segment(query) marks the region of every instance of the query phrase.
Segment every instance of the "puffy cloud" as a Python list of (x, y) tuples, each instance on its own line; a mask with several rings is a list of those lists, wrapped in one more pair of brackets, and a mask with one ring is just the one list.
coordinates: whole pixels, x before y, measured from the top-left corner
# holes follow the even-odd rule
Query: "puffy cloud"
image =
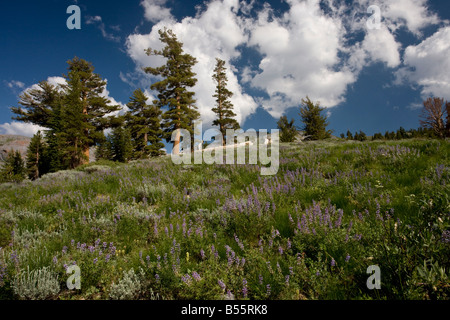
[[(401, 66), (401, 46), (397, 32), (401, 27), (419, 37), (425, 27), (442, 23), (438, 16), (427, 7), (427, 0), (380, 0), (375, 3), (381, 9), (381, 28), (370, 31), (365, 24), (371, 15), (366, 11), (374, 2), (370, 0), (356, 0), (349, 6), (346, 1), (320, 0), (286, 0), (289, 7), (285, 12), (275, 14), (269, 3), (257, 8), (254, 0), (211, 0), (198, 10), (195, 17), (187, 17), (177, 23), (171, 14), (166, 0), (142, 0), (146, 19), (155, 23), (149, 34), (131, 34), (127, 40), (127, 52), (138, 68), (135, 73), (122, 74), (121, 79), (130, 85), (138, 83), (143, 88), (158, 80), (143, 73), (141, 68), (145, 66), (158, 67), (165, 62), (161, 57), (147, 56), (144, 51), (148, 48), (161, 49), (158, 30), (167, 27), (173, 30), (184, 44), (184, 50), (199, 60), (193, 71), (197, 73), (198, 83), (194, 89), (198, 106), (204, 121), (209, 122), (215, 117), (212, 112), (214, 87), (211, 77), (216, 57), (225, 60), (228, 67), (229, 89), (236, 94), (232, 99), (241, 125), (260, 105), (274, 117), (279, 117), (289, 108), (298, 105), (306, 95), (326, 107), (332, 107), (344, 102), (347, 88), (356, 81), (362, 69), (374, 62), (381, 62), (394, 69)], [(262, 58), (253, 65), (239, 65), (239, 71), (234, 67), (241, 57), (240, 47), (256, 49)], [(242, 86), (252, 87), (267, 93), (254, 98), (246, 94)], [(405, 56), (405, 63), (414, 64), (413, 53)]]
[(289, 0), (290, 7), (289, 11), (279, 18), (273, 16), (269, 6), (259, 13), (258, 20), (251, 28), (251, 34), (249, 45), (254, 45), (264, 57), (258, 66), (262, 71), (256, 74), (251, 81), (252, 86), (265, 90), (271, 98), (259, 100), (263, 106), (273, 117), (278, 117), (289, 107), (298, 105), (302, 99), (308, 95), (312, 100), (320, 100), (323, 106), (332, 107), (343, 101), (347, 86), (356, 80), (354, 74), (344, 65), (340, 65), (339, 52), (344, 49), (344, 36), (346, 31), (340, 19), (332, 15), (328, 15), (321, 9), (319, 0), (298, 1), (294, 0)]
[(406, 82), (415, 85), (419, 85), (423, 96), (435, 96), (450, 99), (450, 27), (448, 26), (440, 29), (434, 34), (417, 45), (407, 47), (404, 54), (404, 66), (397, 72), (398, 82)]
[(45, 130), (45, 128), (32, 124), (20, 122), (11, 122), (13, 123), (8, 123), (0, 124), (0, 134), (16, 135), (20, 135), (24, 136), (31, 137), (40, 130)]
[[(244, 93), (236, 75), (232, 60), (240, 55), (237, 47), (247, 41), (242, 19), (237, 16), (240, 1), (234, 0), (216, 1), (209, 2), (204, 11), (198, 13), (196, 17), (187, 17), (180, 22), (170, 21), (162, 21), (153, 26), (150, 34), (134, 34), (129, 36), (127, 40), (127, 53), (135, 62), (137, 66), (137, 72), (143, 76), (141, 68), (149, 66), (155, 67), (164, 64), (164, 59), (157, 56), (147, 56), (144, 51), (148, 48), (161, 49), (164, 45), (160, 42), (158, 30), (166, 27), (173, 30), (183, 45), (184, 51), (196, 57), (198, 62), (193, 69), (198, 80), (197, 84), (193, 89), (196, 93), (197, 105), (206, 126), (215, 118), (211, 110), (215, 102), (213, 97), (215, 86), (212, 78), (216, 56), (226, 61), (227, 65), (228, 87), (235, 94), (231, 100), (234, 105), (238, 121), (242, 121), (258, 107), (253, 98)], [(123, 80), (128, 82), (132, 76), (123, 76)], [(153, 82), (158, 80), (147, 75), (146, 77)], [(149, 80), (146, 85), (151, 85)]]
[(145, 18), (149, 21), (156, 23), (161, 21), (164, 20), (173, 20), (172, 14), (170, 9), (165, 7), (164, 5), (166, 4), (167, 0), (142, 0), (141, 3), (145, 10)]

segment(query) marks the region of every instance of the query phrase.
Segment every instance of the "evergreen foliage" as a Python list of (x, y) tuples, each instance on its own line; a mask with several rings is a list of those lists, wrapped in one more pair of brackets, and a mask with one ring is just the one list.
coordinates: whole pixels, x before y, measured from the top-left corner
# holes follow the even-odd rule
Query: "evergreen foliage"
[[(184, 53), (181, 42), (177, 38), (173, 31), (165, 28), (164, 30), (159, 30), (160, 40), (166, 46), (161, 50), (154, 50), (150, 48), (146, 50), (147, 55), (154, 55), (161, 56), (167, 59), (165, 64), (156, 68), (150, 67), (144, 68), (144, 71), (158, 77), (162, 77), (162, 80), (151, 85), (151, 89), (159, 92), (158, 99), (155, 103), (159, 108), (165, 108), (169, 109), (163, 115), (164, 138), (169, 142), (174, 131), (178, 129), (185, 129), (189, 131), (192, 139), (194, 138), (193, 127), (193, 121), (201, 117), (195, 105), (194, 92), (188, 90), (197, 84), (196, 74), (192, 71), (192, 67), (197, 63), (197, 59), (188, 54)], [(174, 154), (179, 151), (180, 136), (178, 134), (174, 142)]]
[(297, 136), (297, 130), (295, 126), (294, 125), (294, 119), (293, 119), (289, 122), (287, 118), (287, 116), (282, 116), (277, 123), (278, 130), (279, 128), (280, 130), (280, 141), (283, 142), (292, 142), (294, 141), (296, 136)]
[(303, 130), (305, 131), (305, 135), (310, 137), (310, 139), (314, 140), (318, 140), (325, 139), (331, 137), (331, 131), (326, 129), (328, 124), (326, 116), (321, 115), (321, 112), (326, 109), (321, 107), (319, 102), (314, 104), (307, 96), (306, 99), (302, 99), (302, 103), (300, 109), (300, 114), (302, 121), (304, 124)]
[(233, 105), (229, 99), (233, 96), (233, 93), (227, 89), (227, 78), (225, 65), (225, 61), (218, 58), (216, 58), (216, 66), (214, 70), (213, 79), (216, 84), (216, 88), (215, 93), (213, 96), (216, 100), (216, 107), (211, 110), (216, 113), (217, 117), (213, 122), (213, 126), (218, 126), (223, 138), (223, 145), (227, 144), (225, 138), (227, 129), (232, 129), (236, 130), (240, 128), (239, 124), (233, 117), (237, 116), (233, 111)]

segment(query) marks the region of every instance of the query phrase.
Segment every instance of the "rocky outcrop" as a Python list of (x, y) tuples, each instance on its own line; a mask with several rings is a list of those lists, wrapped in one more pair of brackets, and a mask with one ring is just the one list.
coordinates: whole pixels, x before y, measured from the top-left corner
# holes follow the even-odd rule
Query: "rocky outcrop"
[(31, 138), (23, 136), (15, 135), (0, 135), (0, 161), (4, 161), (11, 150), (15, 151), (17, 150), (21, 153), (23, 157), (25, 157), (28, 146), (31, 140)]

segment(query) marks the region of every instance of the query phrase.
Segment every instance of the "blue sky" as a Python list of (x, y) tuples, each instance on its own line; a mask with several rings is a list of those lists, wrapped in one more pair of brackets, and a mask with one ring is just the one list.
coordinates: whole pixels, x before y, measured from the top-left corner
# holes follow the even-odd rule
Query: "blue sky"
[[(205, 129), (211, 125), (214, 87), (211, 77), (216, 56), (225, 59), (228, 67), (229, 88), (235, 93), (233, 100), (238, 118), (244, 129), (275, 129), (278, 118), (285, 114), (301, 126), (298, 109), (301, 99), (307, 95), (327, 108), (330, 127), (335, 135), (360, 129), (370, 135), (377, 131), (395, 130), (402, 126), (407, 129), (418, 127), (421, 102), (430, 95), (450, 99), (450, 2), (441, 0), (359, 0), (355, 1), (337, 0), (242, 1), (234, 0), (218, 0), (202, 1), (186, 0), (94, 1), (27, 0), (23, 1), (2, 1), (0, 7), (0, 43), (0, 134), (22, 134), (31, 136), (38, 128), (13, 121), (9, 107), (18, 106), (18, 94), (42, 80), (60, 84), (67, 67), (66, 61), (77, 56), (92, 62), (97, 72), (108, 81), (106, 96), (124, 107), (135, 89), (143, 88), (151, 98), (155, 93), (150, 91), (150, 84), (158, 80), (142, 73), (142, 67), (160, 65), (162, 60), (144, 55), (144, 48), (159, 48), (158, 29), (166, 27), (173, 29), (183, 43), (185, 50), (196, 57), (199, 62), (194, 70), (199, 80), (195, 90)], [(66, 27), (67, 7), (74, 4), (81, 8), (81, 30), (70, 30)], [(376, 22), (367, 10), (372, 4), (380, 8), (381, 19), (379, 29), (369, 29), (366, 21)]]

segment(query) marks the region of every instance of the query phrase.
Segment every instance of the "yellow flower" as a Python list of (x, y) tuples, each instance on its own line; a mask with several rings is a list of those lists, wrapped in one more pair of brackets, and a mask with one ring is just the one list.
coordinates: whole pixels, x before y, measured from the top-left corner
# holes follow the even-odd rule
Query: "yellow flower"
[(186, 260), (188, 263), (189, 259), (189, 252), (186, 252)]

